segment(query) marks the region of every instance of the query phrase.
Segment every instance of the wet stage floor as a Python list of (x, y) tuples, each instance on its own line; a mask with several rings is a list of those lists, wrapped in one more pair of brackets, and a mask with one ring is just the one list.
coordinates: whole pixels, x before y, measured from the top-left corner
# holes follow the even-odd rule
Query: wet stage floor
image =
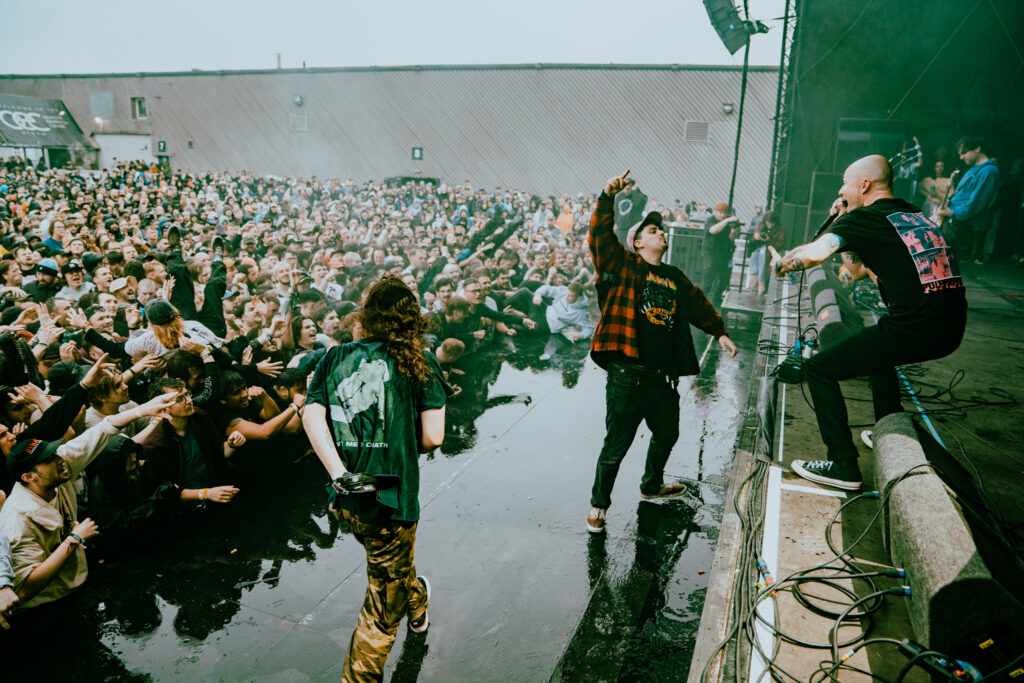
[[(730, 360), (698, 333), (698, 355), (707, 351), (701, 376), (681, 381), (681, 431), (665, 474), (692, 482), (690, 495), (677, 501), (641, 502), (638, 490), (649, 433), (643, 425), (617, 476), (606, 536), (592, 536), (584, 529), (593, 472), (604, 431), (604, 373), (585, 357), (585, 348), (560, 348), (551, 360), (538, 361), (545, 340), (523, 340), (502, 359), (479, 356), (450, 405), (446, 445), (421, 461), (421, 516), (416, 553), (417, 570), (431, 579), (430, 633), (407, 638), (404, 625), (389, 659), (385, 678), (392, 681), (548, 681), (685, 680), (703, 606), (742, 410), (746, 398), (759, 318), (726, 318), (741, 354)], [(67, 600), (19, 614), (13, 631), (0, 634), (4, 680), (337, 680), (366, 586), (363, 548), (326, 514), (323, 469), (301, 440), (275, 444), (273, 452), (251, 452), (237, 483), (242, 490), (232, 505), (189, 515), (176, 527), (162, 527), (112, 548), (90, 551), (90, 577), (83, 589)]]

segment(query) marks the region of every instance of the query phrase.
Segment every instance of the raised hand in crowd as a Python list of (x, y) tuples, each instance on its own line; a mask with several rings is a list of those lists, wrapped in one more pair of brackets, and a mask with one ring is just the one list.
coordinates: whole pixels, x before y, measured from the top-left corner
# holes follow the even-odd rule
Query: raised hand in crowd
[(71, 326), (80, 329), (86, 329), (90, 327), (90, 324), (88, 318), (81, 309), (68, 309), (67, 315), (68, 321)]
[(69, 341), (60, 345), (59, 350), (60, 359), (63, 361), (73, 362), (77, 362), (78, 358), (76, 353), (77, 349), (76, 343), (73, 341)]
[(103, 375), (112, 376), (115, 374), (116, 368), (114, 364), (107, 362), (109, 354), (104, 353), (89, 369), (83, 377), (80, 383), (87, 388), (91, 388), (97, 385)]
[(284, 364), (279, 361), (274, 361), (267, 359), (257, 363), (257, 368), (259, 372), (272, 378), (276, 378), (284, 369)]

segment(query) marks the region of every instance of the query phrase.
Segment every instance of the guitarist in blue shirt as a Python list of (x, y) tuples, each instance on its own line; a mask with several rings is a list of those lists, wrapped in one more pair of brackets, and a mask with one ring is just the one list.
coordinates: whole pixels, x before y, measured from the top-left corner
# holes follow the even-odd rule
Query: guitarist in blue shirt
[(985, 140), (978, 136), (965, 136), (958, 141), (957, 148), (961, 160), (968, 166), (968, 170), (958, 185), (956, 191), (950, 199), (949, 206), (939, 211), (939, 215), (953, 218), (962, 225), (957, 230), (958, 235), (964, 235), (959, 241), (964, 249), (971, 248), (971, 254), (964, 254), (963, 258), (973, 258), (976, 263), (981, 263), (985, 256), (985, 243), (992, 223), (995, 201), (1000, 181), (998, 168), (988, 156)]

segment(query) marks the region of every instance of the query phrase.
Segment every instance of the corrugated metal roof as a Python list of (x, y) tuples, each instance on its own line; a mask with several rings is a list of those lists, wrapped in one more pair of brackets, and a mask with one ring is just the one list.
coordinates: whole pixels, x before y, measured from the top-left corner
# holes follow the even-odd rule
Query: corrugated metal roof
[[(366, 69), (319, 69), (278, 71), (55, 77), (7, 77), (0, 80), (0, 92), (62, 98), (86, 132), (100, 132), (89, 109), (89, 92), (108, 91), (114, 93), (115, 117), (103, 121), (103, 132), (145, 133), (165, 142), (174, 167), (198, 171), (246, 169), (263, 174), (339, 177), (360, 181), (419, 172), (455, 183), (468, 179), (474, 186), (516, 188), (542, 194), (598, 191), (608, 177), (629, 167), (643, 191), (667, 204), (676, 199), (714, 202), (727, 197), (737, 116), (722, 113), (723, 102), (738, 105), (741, 72), (733, 67), (530, 65), (513, 67), (425, 67)], [(769, 169), (777, 69), (751, 68), (735, 204), (743, 217), (764, 200)], [(130, 97), (146, 96), (150, 118), (138, 122), (131, 118)], [(686, 142), (686, 122), (707, 123), (707, 142)], [(291, 131), (291, 114), (308, 116), (308, 132)], [(424, 148), (423, 161), (411, 161), (412, 147)], [(292, 102), (295, 95), (302, 96), (302, 107)]]

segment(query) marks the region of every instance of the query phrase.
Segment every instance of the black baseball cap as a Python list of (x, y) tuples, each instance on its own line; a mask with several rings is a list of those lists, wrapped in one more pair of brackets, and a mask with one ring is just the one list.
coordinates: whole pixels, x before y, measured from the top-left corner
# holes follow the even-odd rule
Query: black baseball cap
[(38, 439), (31, 439), (18, 442), (13, 446), (11, 452), (7, 455), (6, 463), (8, 471), (15, 481), (19, 481), (24, 473), (31, 471), (35, 466), (51, 459), (56, 453), (62, 442), (58, 441), (45, 441)]

